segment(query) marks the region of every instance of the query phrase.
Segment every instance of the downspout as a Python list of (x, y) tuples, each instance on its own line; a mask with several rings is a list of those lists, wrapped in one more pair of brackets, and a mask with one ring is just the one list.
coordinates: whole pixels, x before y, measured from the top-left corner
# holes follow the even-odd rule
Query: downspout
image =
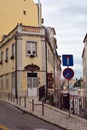
[(48, 81), (47, 68), (47, 49), (46, 36), (46, 27), (45, 29), (45, 49), (46, 55), (45, 53), (46, 65), (46, 90), (45, 97), (47, 100), (48, 96)]
[(17, 34), (16, 32), (15, 39), (15, 98), (19, 98), (18, 97), (17, 84)]
[(55, 63), (56, 59), (55, 58), (55, 54), (53, 50), (53, 61), (54, 73), (54, 94), (56, 90), (56, 80), (55, 77), (56, 79), (55, 72)]

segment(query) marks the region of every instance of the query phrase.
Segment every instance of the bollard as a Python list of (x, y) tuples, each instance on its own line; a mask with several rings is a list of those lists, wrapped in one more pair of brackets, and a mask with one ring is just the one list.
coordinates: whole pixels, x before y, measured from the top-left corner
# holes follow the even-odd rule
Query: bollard
[(44, 115), (44, 100), (42, 100), (42, 115)]
[(10, 100), (10, 93), (8, 93), (8, 100)]
[(26, 97), (24, 97), (24, 106), (26, 109)]
[(9, 92), (8, 94), (8, 101), (9, 99)]
[(12, 93), (10, 96), (11, 101), (12, 103)]
[(21, 97), (19, 97), (19, 105), (21, 105)]
[(18, 98), (16, 98), (16, 102), (18, 105)]
[(12, 97), (12, 101), (14, 104), (15, 101), (13, 95)]
[(34, 111), (34, 99), (32, 99), (32, 111)]

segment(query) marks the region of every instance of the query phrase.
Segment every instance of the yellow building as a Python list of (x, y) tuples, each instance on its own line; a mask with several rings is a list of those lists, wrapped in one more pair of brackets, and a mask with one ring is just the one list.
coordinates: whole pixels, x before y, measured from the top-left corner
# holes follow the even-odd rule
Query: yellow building
[(0, 90), (1, 94), (5, 95), (9, 94), (15, 97), (26, 96), (38, 96), (41, 98), (49, 92), (53, 92), (55, 88), (56, 90), (57, 88), (58, 83), (58, 78), (57, 71), (59, 71), (58, 59), (58, 55), (56, 50), (57, 48), (56, 38), (54, 37), (56, 33), (55, 34), (55, 29), (50, 27), (46, 28), (43, 25), (42, 27), (41, 3), (35, 4), (33, 0), (8, 0), (10, 1), (2, 0), (4, 1), (0, 1), (0, 20), (1, 18), (0, 25), (0, 35), (1, 39), (0, 44)]
[[(9, 94), (17, 97), (22, 96), (37, 96), (39, 95), (41, 97), (47, 93), (49, 90), (50, 92), (54, 90), (54, 80), (55, 70), (54, 57), (56, 57), (58, 55), (54, 53), (54, 49), (56, 52), (56, 41), (54, 37), (54, 42), (51, 43), (50, 40), (48, 33), (49, 32), (47, 28), (43, 27), (25, 26), (21, 24), (19, 24), (6, 36), (3, 39), (0, 43), (0, 92), (3, 94)], [(55, 35), (55, 34), (56, 33), (52, 34)], [(53, 43), (54, 45), (51, 44)]]
[(36, 26), (41, 26), (42, 22), (41, 9), (41, 4), (35, 4), (33, 0), (1, 0), (0, 3), (0, 39), (4, 36), (2, 35), (6, 35), (18, 24), (16, 23), (21, 23), (25, 25)]

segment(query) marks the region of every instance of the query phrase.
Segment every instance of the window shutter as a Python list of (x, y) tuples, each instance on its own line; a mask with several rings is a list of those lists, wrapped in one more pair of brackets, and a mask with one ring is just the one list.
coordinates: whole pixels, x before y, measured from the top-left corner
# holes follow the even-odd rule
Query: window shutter
[(27, 42), (27, 53), (28, 55), (32, 55), (36, 56), (37, 52), (35, 51), (37, 51), (36, 46), (36, 42)]

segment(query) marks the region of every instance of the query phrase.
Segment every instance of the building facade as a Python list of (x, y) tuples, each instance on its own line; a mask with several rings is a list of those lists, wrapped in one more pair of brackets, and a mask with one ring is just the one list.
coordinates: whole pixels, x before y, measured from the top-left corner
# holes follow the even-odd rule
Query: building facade
[(84, 40), (83, 39), (84, 46), (82, 55), (83, 69), (83, 97), (84, 95), (83, 100), (83, 107), (85, 115), (87, 116), (87, 35), (86, 33)]
[(0, 91), (2, 95), (6, 95), (9, 94), (15, 97), (24, 96), (38, 96), (39, 94), (40, 99), (44, 95), (48, 95), (49, 92), (53, 93), (60, 85), (60, 68), (61, 64), (60, 59), (57, 52), (57, 42), (55, 37), (56, 33), (54, 28), (50, 27), (45, 28), (47, 27), (42, 26), (43, 21), (42, 16), (41, 5), (38, 1), (37, 5), (33, 0), (26, 1), (28, 0), (11, 0), (7, 1), (3, 0), (4, 1), (0, 1), (0, 20), (1, 18), (0, 27)]
[[(49, 92), (54, 92), (55, 86), (55, 78), (58, 78), (56, 74), (55, 73), (55, 67), (57, 72), (58, 70), (55, 66), (55, 64), (58, 64), (58, 61), (54, 62), (54, 57), (58, 57), (58, 55), (54, 53), (56, 51), (56, 47), (54, 50), (54, 46), (52, 46), (49, 40), (48, 32), (47, 28), (43, 27), (25, 26), (21, 24), (19, 24), (6, 36), (0, 42), (0, 91), (2, 95), (7, 95), (7, 94), (11, 95), (15, 97), (26, 96), (38, 96), (41, 98), (47, 94)], [(56, 44), (56, 41), (54, 40), (53, 44)]]
[(2, 0), (4, 1), (0, 1), (0, 39), (2, 39), (3, 35), (7, 35), (17, 24), (17, 23), (21, 23), (25, 25), (36, 26), (41, 26), (42, 24), (42, 20), (41, 5), (40, 3), (36, 4), (33, 0), (12, 0), (6, 1), (8, 0)]

